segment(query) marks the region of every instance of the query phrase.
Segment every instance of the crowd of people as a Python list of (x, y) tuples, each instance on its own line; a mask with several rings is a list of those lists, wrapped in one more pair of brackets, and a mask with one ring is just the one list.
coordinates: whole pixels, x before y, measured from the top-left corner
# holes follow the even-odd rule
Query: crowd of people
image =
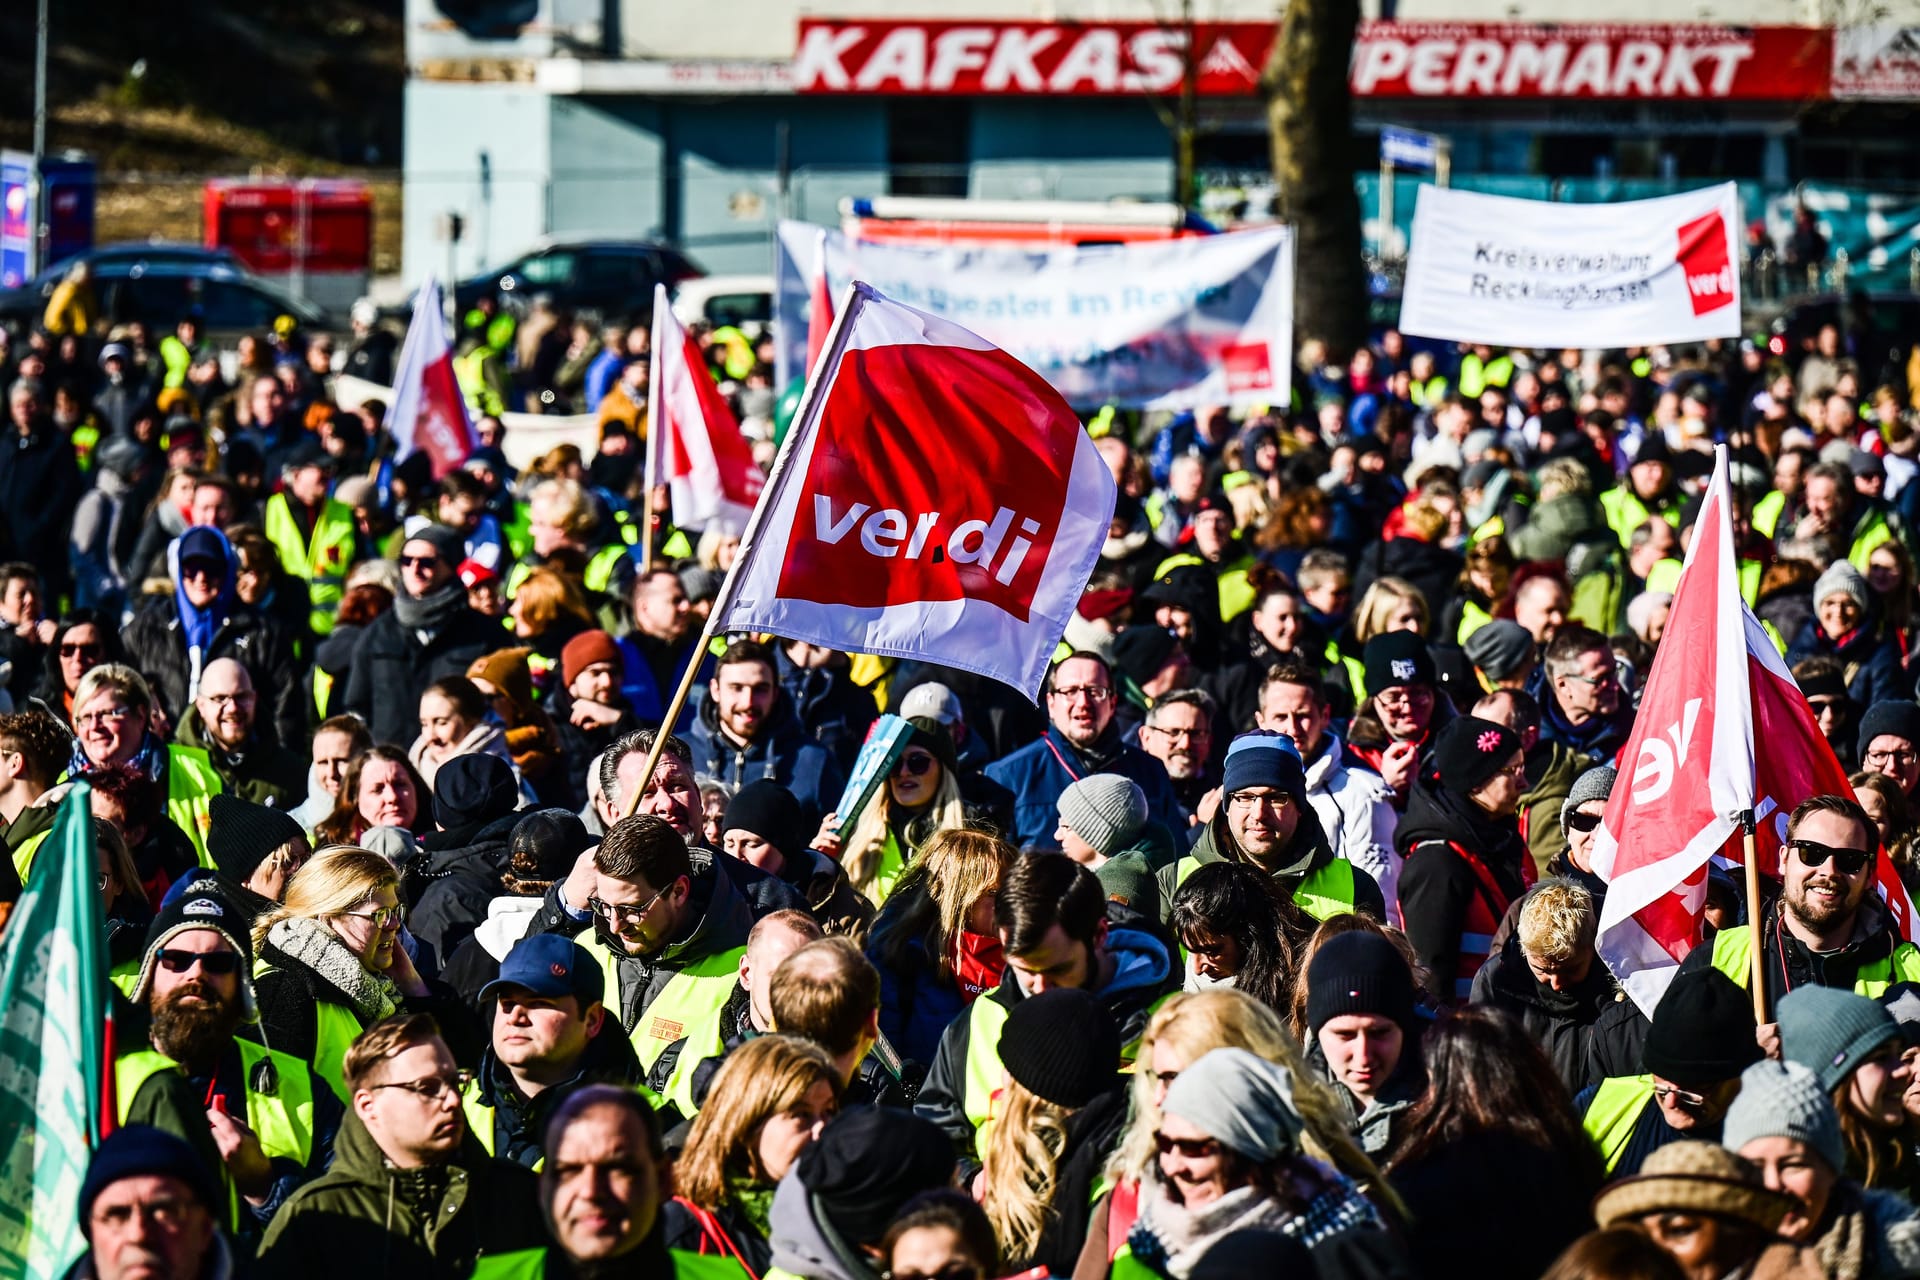
[[(395, 338), (366, 315), (340, 350), (287, 326), (220, 354), (188, 315), (167, 338), (92, 322), (24, 335), (1, 358), (15, 447), (0, 450), (0, 911), (45, 874), (57, 806), (87, 782), (114, 999), (116, 1131), (97, 1148), (78, 1204), (88, 1280), (367, 1275), (454, 1280), (618, 1275), (791, 1280), (1310, 1276), (1357, 1280), (1920, 1276), (1920, 953), (1870, 886), (1878, 855), (1915, 883), (1920, 753), (1915, 392), (1831, 327), (1782, 359), (1751, 343), (1593, 353), (1422, 347), (1391, 331), (1337, 365), (1308, 343), (1291, 403), (1249, 413), (1098, 414), (1089, 425), (1120, 491), (1107, 541), (1036, 703), (954, 665), (886, 660), (775, 636), (702, 634), (738, 540), (675, 525), (642, 491), (647, 329), (610, 330), (593, 360), (486, 307), (465, 319), (478, 447), (437, 481), (420, 454), (395, 462), (378, 403), (341, 410), (333, 378), (390, 374)], [(1592, 852), (1666, 620), (1717, 442), (1731, 447), (1740, 587), (1788, 661), (1853, 787), (1793, 809), (1780, 876), (1752, 903), (1732, 876), (1710, 873), (1703, 936), (1649, 1019), (1595, 950), (1605, 882)], [(510, 465), (498, 408), (550, 390), (571, 360), (602, 416), (602, 447)], [(772, 436), (764, 343), (702, 332), (716, 376), (755, 435)], [(868, 800), (847, 799), (861, 746), (883, 712), (903, 719), (904, 748)], [(688, 669), (697, 694), (671, 724), (662, 718)]]

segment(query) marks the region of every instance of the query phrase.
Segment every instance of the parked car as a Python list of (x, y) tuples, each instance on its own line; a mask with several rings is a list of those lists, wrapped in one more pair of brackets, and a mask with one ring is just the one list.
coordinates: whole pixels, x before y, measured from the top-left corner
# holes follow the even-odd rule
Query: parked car
[(463, 280), (456, 287), (456, 304), (463, 313), (485, 295), (529, 300), (536, 295), (548, 295), (560, 309), (593, 311), (608, 320), (640, 317), (650, 312), (656, 283), (665, 283), (670, 290), (683, 281), (704, 275), (704, 271), (678, 250), (654, 242), (611, 239), (548, 239), (531, 251), (504, 266)]
[[(327, 313), (249, 275), (237, 265), (216, 261), (108, 255), (94, 262), (93, 286), (102, 314), (112, 324), (142, 321), (157, 336), (170, 332), (182, 316), (197, 308), (209, 337), (225, 346), (244, 333), (264, 334), (280, 315), (293, 315), (307, 330), (325, 330), (331, 325)], [(0, 322), (24, 329), (38, 323), (47, 304), (36, 283), (0, 294)]]
[(703, 323), (713, 327), (731, 326), (763, 331), (773, 319), (773, 277), (769, 274), (743, 274), (701, 277), (684, 281), (673, 291), (672, 307), (675, 315), (685, 326)]

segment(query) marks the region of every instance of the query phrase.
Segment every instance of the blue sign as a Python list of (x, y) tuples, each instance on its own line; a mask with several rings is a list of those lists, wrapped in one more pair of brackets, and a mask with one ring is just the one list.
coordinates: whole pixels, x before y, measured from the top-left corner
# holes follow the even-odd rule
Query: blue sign
[(0, 288), (18, 288), (25, 284), (29, 276), (35, 220), (32, 204), (32, 163), (30, 155), (9, 151), (0, 156)]
[(1382, 129), (1380, 137), (1381, 156), (1383, 161), (1401, 168), (1429, 172), (1435, 170), (1444, 143), (1437, 135), (1389, 126)]
[(42, 160), (42, 214), (48, 231), (43, 266), (62, 261), (93, 248), (95, 229), (95, 168), (92, 159), (47, 159)]

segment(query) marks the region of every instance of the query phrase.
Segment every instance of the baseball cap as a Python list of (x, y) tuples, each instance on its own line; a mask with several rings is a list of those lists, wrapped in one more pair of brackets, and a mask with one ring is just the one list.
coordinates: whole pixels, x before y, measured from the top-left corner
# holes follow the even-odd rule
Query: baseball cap
[(498, 977), (480, 991), (480, 1001), (483, 1005), (509, 987), (518, 987), (543, 998), (577, 997), (583, 1007), (604, 1000), (605, 974), (586, 950), (570, 939), (558, 934), (537, 934), (520, 940), (501, 963)]
[(944, 725), (950, 726), (962, 720), (962, 709), (958, 698), (947, 685), (929, 681), (911, 689), (902, 700), (898, 713), (904, 719), (924, 718), (935, 720)]
[(491, 567), (474, 558), (469, 557), (460, 562), (455, 574), (465, 587), (470, 590), (479, 586), (499, 582), (499, 574)]

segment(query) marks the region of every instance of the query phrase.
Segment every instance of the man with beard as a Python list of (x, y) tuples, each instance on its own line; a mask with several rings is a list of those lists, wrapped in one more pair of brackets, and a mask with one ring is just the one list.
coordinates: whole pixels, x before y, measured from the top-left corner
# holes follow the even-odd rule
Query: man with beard
[(151, 1125), (185, 1139), (232, 1192), (220, 1205), (219, 1220), (242, 1238), (256, 1234), (293, 1190), (322, 1171), (342, 1114), (339, 1103), (302, 1060), (235, 1037), (238, 1025), (256, 1020), (246, 913), (209, 877), (193, 882), (154, 919), (132, 1001), (149, 1016), (145, 1041), (129, 1036), (130, 1047), (114, 1063), (119, 1124)]
[(1219, 773), (1212, 760), (1216, 703), (1204, 690), (1190, 689), (1170, 693), (1154, 702), (1139, 731), (1140, 746), (1164, 765), (1180, 803), (1193, 816), (1189, 821), (1196, 824), (1213, 815), (1211, 806), (1202, 816), (1201, 803), (1219, 784)]
[[(1781, 861), (1783, 879), (1779, 897), (1764, 907), (1758, 918), (1767, 1020), (1758, 1028), (1761, 1046), (1777, 1054), (1778, 1032), (1773, 1015), (1780, 998), (1795, 988), (1810, 985), (1846, 989), (1876, 999), (1893, 983), (1920, 980), (1920, 947), (1903, 939), (1886, 906), (1872, 889), (1873, 859), (1879, 856), (1877, 832), (1865, 812), (1851, 796), (1819, 795), (1802, 802), (1792, 813)], [(1695, 948), (1681, 966), (1683, 972), (1712, 966), (1743, 987), (1749, 987), (1756, 925), (1747, 924), (1721, 930), (1714, 939)]]

